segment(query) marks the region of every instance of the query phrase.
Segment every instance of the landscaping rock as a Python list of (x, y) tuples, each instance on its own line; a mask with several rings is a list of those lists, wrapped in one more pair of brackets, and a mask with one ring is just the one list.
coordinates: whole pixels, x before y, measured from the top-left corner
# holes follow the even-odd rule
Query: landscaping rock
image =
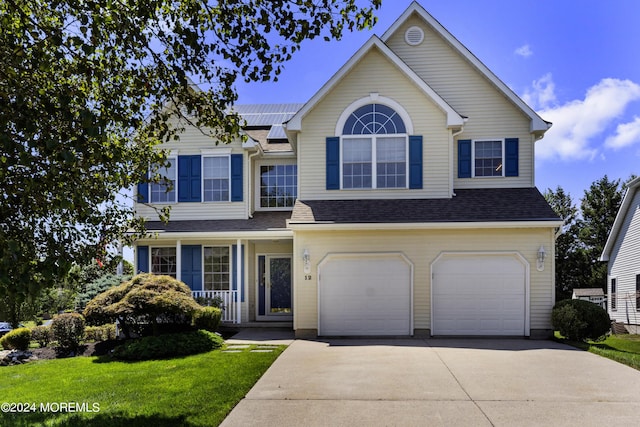
[(17, 365), (27, 363), (38, 359), (31, 351), (9, 350), (5, 350), (0, 352), (0, 366), (4, 366)]

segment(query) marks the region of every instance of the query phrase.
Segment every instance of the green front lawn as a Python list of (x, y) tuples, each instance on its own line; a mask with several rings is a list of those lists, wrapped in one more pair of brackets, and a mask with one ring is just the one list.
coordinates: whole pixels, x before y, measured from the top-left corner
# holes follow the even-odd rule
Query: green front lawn
[[(254, 346), (236, 353), (224, 353), (218, 350), (203, 354), (174, 359), (137, 362), (116, 362), (104, 357), (81, 357), (35, 362), (18, 366), (0, 367), (0, 403), (11, 402), (16, 410), (27, 404), (32, 413), (7, 413), (4, 405), (0, 414), (0, 426), (144, 426), (214, 426), (220, 424), (233, 407), (239, 402), (285, 348), (281, 345), (271, 352), (249, 352)], [(72, 412), (68, 407), (79, 408), (79, 412)]]
[(565, 343), (611, 359), (629, 366), (636, 369), (640, 370), (640, 335), (609, 335), (605, 341), (597, 342), (589, 341), (585, 343), (581, 343), (565, 340), (556, 331), (556, 338)]

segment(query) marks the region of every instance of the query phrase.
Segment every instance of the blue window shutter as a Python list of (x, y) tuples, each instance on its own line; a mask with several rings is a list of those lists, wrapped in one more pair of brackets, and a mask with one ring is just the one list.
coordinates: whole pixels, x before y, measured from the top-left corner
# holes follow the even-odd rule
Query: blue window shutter
[(149, 246), (137, 246), (137, 272), (141, 272), (146, 273), (150, 272), (149, 265)]
[(326, 137), (326, 190), (340, 190), (340, 137)]
[(471, 175), (472, 166), (471, 162), (472, 156), (472, 140), (458, 140), (458, 178), (471, 178), (472, 174)]
[(234, 202), (243, 201), (243, 154), (231, 154), (231, 201)]
[(185, 245), (181, 247), (181, 281), (188, 285), (191, 290), (202, 290), (202, 249), (200, 245)]
[(415, 136), (409, 136), (409, 189), (423, 189), (423, 138), (420, 134)]
[[(137, 186), (138, 202), (143, 203), (148, 203), (149, 201), (149, 184), (146, 182), (140, 182)], [(148, 172), (144, 174), (146, 175), (142, 178), (147, 179), (148, 175)]]
[[(232, 290), (238, 290), (238, 285), (237, 280), (238, 276), (237, 267), (237, 245), (232, 245)], [(241, 274), (241, 285), (239, 290), (240, 296), (240, 301), (244, 302), (244, 274)], [(241, 245), (241, 265), (244, 266), (244, 245)]]
[(519, 138), (507, 138), (505, 141), (505, 177), (515, 177), (519, 176)]
[(178, 156), (178, 202), (199, 202), (201, 199), (201, 159), (199, 155), (192, 155), (188, 156)]

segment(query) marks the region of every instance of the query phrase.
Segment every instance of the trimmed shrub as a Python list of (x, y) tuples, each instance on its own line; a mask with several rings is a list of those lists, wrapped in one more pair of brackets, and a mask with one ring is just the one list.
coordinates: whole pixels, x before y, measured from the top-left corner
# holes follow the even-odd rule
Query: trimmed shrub
[(206, 330), (212, 332), (216, 332), (218, 328), (221, 318), (222, 313), (221, 309), (214, 307), (204, 307), (194, 312), (193, 317), (193, 326), (197, 329), (201, 329)]
[(31, 330), (32, 334), (32, 339), (38, 343), (40, 348), (47, 347), (52, 339), (52, 335), (51, 330), (49, 326), (40, 325), (35, 327)]
[(113, 354), (114, 358), (125, 360), (139, 360), (162, 359), (197, 354), (207, 352), (221, 347), (224, 342), (221, 336), (214, 333), (202, 330), (177, 334), (170, 334), (158, 336), (150, 336), (132, 340), (125, 342), (123, 345), (116, 347)]
[(106, 324), (108, 325), (96, 326), (89, 326), (85, 328), (85, 335), (84, 340), (97, 342), (102, 341), (112, 340), (116, 339), (116, 328), (115, 324)]
[(51, 326), (53, 338), (57, 341), (60, 348), (66, 351), (76, 351), (84, 337), (85, 327), (85, 322), (83, 316), (77, 313), (64, 313), (53, 319)]
[(84, 313), (89, 324), (96, 325), (118, 322), (125, 336), (130, 338), (132, 333), (143, 334), (147, 333), (146, 325), (151, 325), (151, 333), (158, 336), (162, 330), (175, 329), (175, 325), (184, 325), (187, 329), (190, 325), (193, 312), (201, 308), (191, 296), (191, 291), (187, 285), (169, 276), (146, 274), (139, 274), (130, 280), (108, 290), (97, 296), (87, 304)]
[(606, 311), (602, 308), (588, 301), (572, 299), (558, 302), (554, 307), (552, 311), (552, 323), (554, 328), (559, 331), (562, 336), (574, 341), (583, 341), (587, 339), (594, 340), (600, 340), (610, 329), (610, 318)]
[(13, 349), (25, 351), (28, 350), (31, 339), (31, 330), (28, 328), (18, 328), (9, 332), (3, 336), (0, 340), (0, 344), (3, 348), (8, 349)]

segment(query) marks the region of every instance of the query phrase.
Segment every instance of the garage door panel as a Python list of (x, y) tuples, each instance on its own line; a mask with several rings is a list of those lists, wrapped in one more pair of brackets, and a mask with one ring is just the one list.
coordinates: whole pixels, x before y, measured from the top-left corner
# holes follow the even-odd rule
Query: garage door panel
[(411, 315), (411, 266), (399, 255), (347, 256), (335, 256), (322, 264), (320, 271), (319, 300), (319, 334), (324, 335), (410, 335)]
[(432, 334), (439, 335), (525, 335), (525, 265), (513, 255), (471, 255), (465, 256), (453, 255), (440, 258), (434, 265), (434, 279), (432, 284), (433, 304), (433, 317)]

